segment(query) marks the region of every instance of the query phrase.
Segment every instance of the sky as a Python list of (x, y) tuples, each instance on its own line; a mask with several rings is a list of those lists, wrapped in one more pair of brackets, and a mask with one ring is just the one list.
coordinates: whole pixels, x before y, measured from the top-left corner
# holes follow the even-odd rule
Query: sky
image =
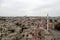
[(49, 16), (60, 16), (60, 0), (0, 0), (0, 16), (47, 16), (45, 15), (49, 14)]

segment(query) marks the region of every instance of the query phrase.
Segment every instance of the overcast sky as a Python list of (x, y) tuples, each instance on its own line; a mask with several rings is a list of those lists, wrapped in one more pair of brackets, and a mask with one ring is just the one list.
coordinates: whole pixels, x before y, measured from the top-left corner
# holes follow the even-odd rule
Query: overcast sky
[(31, 16), (46, 16), (48, 12), (49, 16), (60, 16), (60, 0), (0, 0), (0, 16), (26, 16), (24, 15)]

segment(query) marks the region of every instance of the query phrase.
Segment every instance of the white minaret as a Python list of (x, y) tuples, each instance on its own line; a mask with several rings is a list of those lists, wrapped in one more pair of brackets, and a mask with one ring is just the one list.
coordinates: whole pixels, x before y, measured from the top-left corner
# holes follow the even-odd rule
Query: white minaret
[(48, 21), (49, 18), (48, 13), (47, 15), (47, 30), (49, 30), (49, 22), (48, 24), (49, 20)]

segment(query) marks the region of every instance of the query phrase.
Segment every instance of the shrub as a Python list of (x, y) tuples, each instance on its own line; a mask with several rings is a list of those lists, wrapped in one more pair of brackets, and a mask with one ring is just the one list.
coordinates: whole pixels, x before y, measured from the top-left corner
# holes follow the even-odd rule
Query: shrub
[(20, 24), (18, 23), (15, 24), (18, 26), (20, 26)]

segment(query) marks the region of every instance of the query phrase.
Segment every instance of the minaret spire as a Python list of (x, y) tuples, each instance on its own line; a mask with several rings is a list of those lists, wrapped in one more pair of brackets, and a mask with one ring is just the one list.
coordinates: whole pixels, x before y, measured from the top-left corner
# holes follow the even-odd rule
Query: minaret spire
[(49, 20), (49, 15), (47, 14), (47, 30), (49, 30), (49, 23), (48, 22), (49, 22), (48, 18)]

